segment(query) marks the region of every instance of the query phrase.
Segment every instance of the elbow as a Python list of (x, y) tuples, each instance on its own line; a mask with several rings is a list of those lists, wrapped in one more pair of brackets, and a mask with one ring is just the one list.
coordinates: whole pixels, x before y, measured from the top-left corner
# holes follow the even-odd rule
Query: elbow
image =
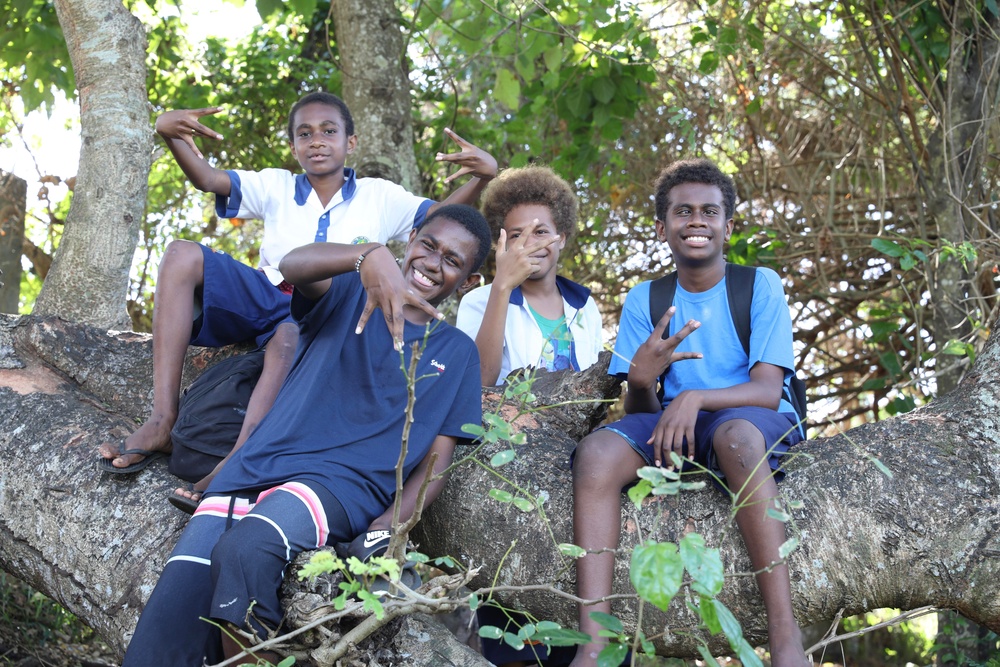
[(293, 250), (284, 256), (279, 262), (278, 269), (284, 279), (289, 283), (294, 285), (299, 277), (298, 272), (300, 264), (296, 257), (296, 250)]

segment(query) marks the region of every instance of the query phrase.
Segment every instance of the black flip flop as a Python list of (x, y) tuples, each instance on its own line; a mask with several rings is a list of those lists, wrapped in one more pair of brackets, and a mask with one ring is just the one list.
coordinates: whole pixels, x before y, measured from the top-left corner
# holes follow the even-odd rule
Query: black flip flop
[(136, 473), (146, 468), (149, 464), (158, 459), (167, 456), (163, 451), (153, 451), (138, 449), (128, 449), (130, 450), (120, 451), (116, 458), (127, 455), (136, 454), (142, 455), (144, 457), (137, 462), (125, 467), (117, 467), (112, 464), (113, 459), (108, 459), (100, 457), (98, 461), (98, 467), (102, 472), (123, 475)]
[[(168, 498), (169, 502), (176, 508), (192, 516), (200, 503), (200, 499), (196, 501), (188, 497), (179, 495), (175, 492), (171, 492)], [(195, 490), (193, 484), (189, 483), (187, 487), (188, 492), (202, 493)]]

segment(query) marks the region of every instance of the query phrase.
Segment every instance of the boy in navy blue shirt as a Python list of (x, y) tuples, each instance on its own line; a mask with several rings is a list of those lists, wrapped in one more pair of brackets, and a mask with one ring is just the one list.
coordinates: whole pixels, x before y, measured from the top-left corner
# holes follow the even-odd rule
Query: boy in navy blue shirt
[[(671, 466), (671, 452), (713, 470), (738, 497), (737, 524), (746, 545), (767, 612), (771, 659), (773, 667), (804, 667), (808, 664), (792, 609), (789, 573), (778, 552), (786, 538), (784, 524), (766, 515), (776, 499), (780, 457), (801, 438), (793, 408), (782, 397), (794, 369), (791, 322), (780, 279), (769, 269), (757, 268), (751, 311), (750, 352), (745, 353), (730, 315), (726, 290), (724, 247), (732, 232), (736, 195), (733, 181), (706, 159), (674, 163), (661, 173), (655, 189), (656, 237), (669, 245), (679, 278), (673, 303), (658, 323), (650, 322), (649, 282), (635, 286), (626, 297), (610, 372), (628, 381), (624, 418), (585, 437), (576, 450), (574, 464), (574, 528), (576, 543), (589, 552), (576, 563), (579, 597), (593, 601), (610, 595), (621, 522), (621, 489), (635, 480), (640, 466)], [(595, 611), (610, 613), (610, 601), (580, 607), (580, 628), (594, 639), (578, 649), (572, 667), (592, 667), (602, 646), (600, 627), (589, 615)], [(657, 385), (662, 383), (663, 397), (657, 397)]]
[[(356, 327), (363, 313), (370, 314), (379, 292), (400, 292), (434, 306), (460, 287), (469, 287), (479, 280), (475, 273), (490, 249), (490, 233), (484, 218), (471, 207), (456, 205), (439, 208), (411, 235), (401, 269), (384, 245), (315, 243), (291, 251), (281, 262), (281, 273), (296, 286), (290, 309), (300, 328), (300, 343), (293, 365), (271, 411), (216, 475), (173, 552), (145, 608), (125, 657), (124, 666), (196, 667), (235, 655), (242, 647), (199, 616), (264, 638), (279, 626), (283, 615), (277, 595), (286, 566), (302, 551), (337, 542), (346, 542), (363, 532), (390, 528), (397, 464), (406, 414), (407, 382), (402, 368), (408, 368), (414, 343), (422, 348), (416, 371), (414, 422), (410, 425), (400, 516), (403, 521), (415, 511), (417, 494), (435, 455), (434, 472), (442, 472), (449, 464), (465, 423), (481, 423), (480, 367), (474, 341), (418, 306), (406, 304), (397, 315), (402, 319), (403, 343), (398, 347), (388, 327)], [(426, 490), (426, 502), (434, 501), (445, 481), (437, 479)]]

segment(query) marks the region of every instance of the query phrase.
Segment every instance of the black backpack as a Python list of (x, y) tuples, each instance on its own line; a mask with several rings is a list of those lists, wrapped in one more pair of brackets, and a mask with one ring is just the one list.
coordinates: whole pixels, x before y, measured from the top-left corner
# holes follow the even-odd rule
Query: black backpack
[[(729, 305), (729, 310), (744, 351), (749, 355), (750, 348), (751, 320), (750, 316), (756, 273), (756, 267), (727, 263), (725, 270), (727, 297)], [(677, 284), (677, 273), (674, 271), (651, 282), (649, 296), (649, 311), (654, 328), (666, 311), (672, 304)], [(808, 426), (808, 408), (805, 382), (794, 372), (790, 381), (790, 397), (785, 391), (785, 397), (794, 409), (805, 433)]]
[(168, 467), (171, 473), (187, 481), (195, 482), (207, 475), (233, 448), (241, 430), (249, 400), (263, 369), (264, 350), (258, 350), (227, 358), (204, 371), (183, 393), (179, 402), (177, 419), (171, 432), (172, 451)]

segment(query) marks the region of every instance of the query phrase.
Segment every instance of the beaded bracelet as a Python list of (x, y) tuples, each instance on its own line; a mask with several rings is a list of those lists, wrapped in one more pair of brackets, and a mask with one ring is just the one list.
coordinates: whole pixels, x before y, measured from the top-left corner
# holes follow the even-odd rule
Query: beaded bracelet
[(381, 244), (376, 246), (368, 249), (360, 254), (355, 263), (355, 271), (360, 273), (361, 264), (367, 255), (374, 250), (383, 247)]

